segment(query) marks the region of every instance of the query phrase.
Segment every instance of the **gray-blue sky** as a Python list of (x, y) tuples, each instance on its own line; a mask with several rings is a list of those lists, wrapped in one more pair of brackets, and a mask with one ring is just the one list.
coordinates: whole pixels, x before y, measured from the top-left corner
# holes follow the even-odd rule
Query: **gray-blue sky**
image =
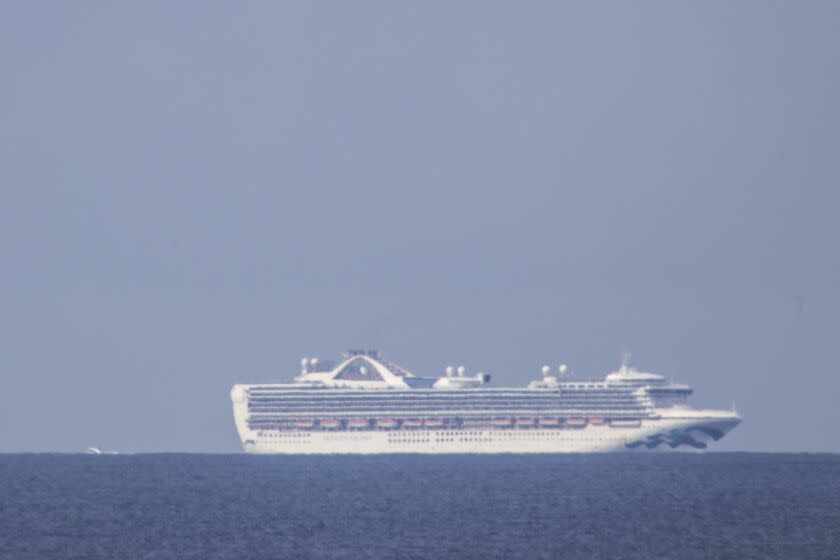
[(237, 451), (228, 393), (231, 383), (289, 378), (303, 354), (329, 357), (348, 347), (374, 347), (418, 373), (435, 373), (451, 362), (491, 372), (497, 384), (521, 384), (536, 376), (541, 363), (568, 362), (578, 375), (598, 375), (615, 366), (622, 351), (631, 350), (638, 364), (693, 384), (698, 403), (728, 407), (734, 401), (747, 420), (719, 449), (840, 451), (837, 360), (840, 265), (838, 250), (840, 100), (840, 8), (833, 2), (593, 3), (589, 2), (73, 3), (25, 1), (0, 4), (0, 450), (78, 450), (92, 444), (126, 450)]

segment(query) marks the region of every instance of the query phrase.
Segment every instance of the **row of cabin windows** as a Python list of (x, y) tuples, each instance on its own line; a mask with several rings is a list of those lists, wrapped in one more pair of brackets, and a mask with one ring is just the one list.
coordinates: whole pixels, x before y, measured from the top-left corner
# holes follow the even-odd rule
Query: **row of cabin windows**
[[(617, 436), (613, 437), (572, 438), (566, 437), (560, 434), (552, 434), (544, 436), (531, 436), (519, 438), (519, 439), (530, 440), (553, 439), (563, 441), (582, 442), (580, 441), (592, 442), (605, 441), (612, 442), (625, 441), (626, 438)], [(502, 441), (509, 438), (498, 438), (492, 437), (477, 437), (445, 438), (435, 439), (435, 443), (455, 442), (464, 443), (469, 443), (473, 442), (480, 443), (488, 443), (496, 441)], [(389, 438), (387, 443), (427, 443), (432, 440), (426, 438)]]
[(252, 403), (280, 403), (289, 405), (314, 404), (337, 404), (342, 405), (354, 403), (364, 404), (369, 403), (405, 404), (424, 403), (435, 403), (451, 405), (455, 403), (493, 403), (497, 402), (526, 403), (560, 402), (565, 401), (588, 401), (596, 399), (605, 400), (615, 400), (632, 401), (637, 400), (637, 396), (629, 393), (615, 394), (604, 394), (582, 393), (580, 394), (567, 394), (551, 396), (527, 397), (477, 397), (456, 399), (452, 398), (445, 399), (437, 398), (383, 398), (379, 397), (353, 398), (294, 398), (263, 396), (252, 396), (248, 401)]

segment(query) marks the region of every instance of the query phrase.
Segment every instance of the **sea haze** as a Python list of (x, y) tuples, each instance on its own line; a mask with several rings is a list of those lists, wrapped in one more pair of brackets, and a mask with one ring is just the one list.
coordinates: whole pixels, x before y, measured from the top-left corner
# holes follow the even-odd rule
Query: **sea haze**
[(777, 454), (628, 454), (581, 456), (452, 456), (298, 457), (227, 455), (146, 455), (120, 456), (42, 455), (0, 455), (0, 555), (1, 559), (102, 558), (215, 558), (248, 559), (298, 558), (649, 558), (837, 558), (840, 547), (840, 456)]
[(617, 367), (622, 351), (632, 352), (636, 366), (693, 386), (695, 405), (726, 409), (734, 402), (746, 421), (714, 447), (716, 451), (840, 451), (840, 439), (825, 432), (840, 423), (837, 347), (840, 306), (840, 105), (840, 2), (743, 1), (681, 2), (502, 1), (346, 2), (43, 2), (0, 1), (0, 304), (0, 452), (77, 452), (91, 445), (125, 451), (238, 452), (229, 396), (232, 384), (288, 381), (303, 357), (337, 358), (347, 348), (373, 348), (418, 375), (440, 375), (448, 364), (491, 374), (493, 386), (522, 386), (539, 377), (541, 365), (567, 363), (575, 379), (597, 378)]

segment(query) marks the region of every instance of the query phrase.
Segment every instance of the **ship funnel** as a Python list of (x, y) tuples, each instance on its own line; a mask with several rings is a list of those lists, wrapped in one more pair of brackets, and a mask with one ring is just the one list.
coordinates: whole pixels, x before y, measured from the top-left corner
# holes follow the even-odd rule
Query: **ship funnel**
[(544, 377), (549, 375), (551, 368), (547, 365), (543, 365), (541, 369), (541, 372)]
[(445, 370), (447, 378), (448, 377), (452, 377), (454, 372), (454, 370), (453, 366), (447, 366)]
[(463, 377), (465, 373), (465, 367), (462, 365), (457, 368), (457, 373), (459, 377)]
[(558, 372), (561, 376), (566, 374), (568, 368), (566, 364), (560, 364), (558, 367)]

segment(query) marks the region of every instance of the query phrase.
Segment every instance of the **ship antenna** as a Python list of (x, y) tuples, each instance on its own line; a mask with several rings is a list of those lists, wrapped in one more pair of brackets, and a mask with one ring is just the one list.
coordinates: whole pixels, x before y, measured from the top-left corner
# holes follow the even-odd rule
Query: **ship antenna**
[(631, 353), (629, 352), (623, 352), (622, 355), (621, 366), (621, 370), (625, 370), (629, 369), (631, 362)]

